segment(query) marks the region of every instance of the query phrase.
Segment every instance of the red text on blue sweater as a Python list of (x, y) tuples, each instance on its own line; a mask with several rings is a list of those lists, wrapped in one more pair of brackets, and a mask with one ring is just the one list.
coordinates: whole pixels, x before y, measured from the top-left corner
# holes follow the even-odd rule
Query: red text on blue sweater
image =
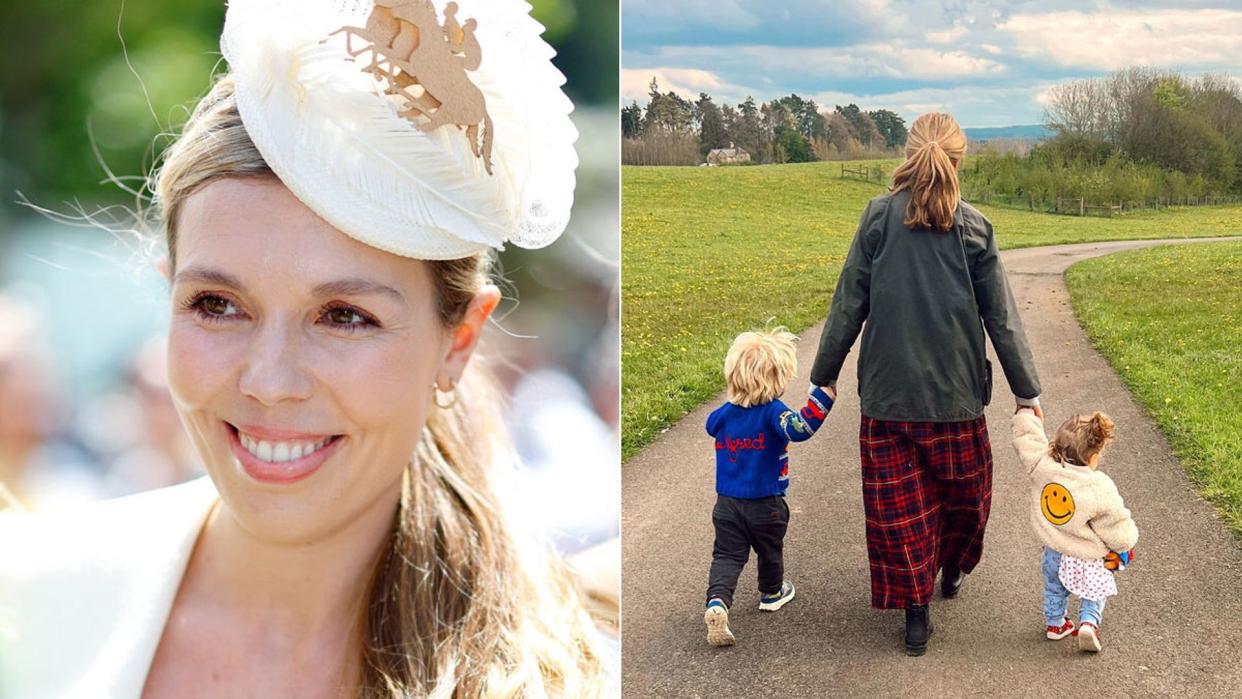
[(756, 437), (736, 438), (726, 435), (723, 440), (717, 440), (715, 444), (716, 451), (728, 449), (730, 461), (735, 463), (738, 450), (746, 450), (763, 451), (765, 448), (765, 435), (761, 432)]

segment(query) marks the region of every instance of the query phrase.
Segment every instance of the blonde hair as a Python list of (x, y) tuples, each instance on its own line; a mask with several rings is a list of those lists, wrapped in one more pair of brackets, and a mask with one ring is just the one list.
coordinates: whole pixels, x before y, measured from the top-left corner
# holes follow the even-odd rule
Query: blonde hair
[(781, 395), (796, 372), (797, 367), (796, 350), (796, 336), (781, 327), (768, 330), (744, 332), (734, 340), (727, 353), (724, 366), (729, 401), (744, 408), (767, 403)]
[(1050, 454), (1056, 461), (1086, 465), (1095, 454), (1102, 453), (1105, 447), (1114, 439), (1115, 425), (1108, 415), (1098, 411), (1090, 415), (1076, 415), (1068, 419), (1059, 427), (1050, 448)]
[(954, 214), (961, 199), (956, 167), (965, 156), (967, 144), (965, 134), (953, 117), (945, 113), (927, 113), (918, 117), (911, 126), (905, 150), (906, 159), (894, 172), (890, 192), (910, 190), (911, 199), (906, 209), (904, 223), (908, 228), (947, 231), (952, 227)]
[[(591, 621), (564, 563), (541, 545), (516, 536), (497, 499), (494, 480), (498, 466), (494, 454), (509, 443), (492, 402), (496, 390), (476, 358), (456, 386), (456, 402), (449, 408), (432, 410), (403, 481), (400, 504), (389, 541), (375, 567), (364, 613), (359, 697), (446, 697), (591, 696), (602, 693), (606, 681)], [(166, 150), (151, 188), (169, 255), (175, 267), (178, 214), (188, 197), (207, 182), (226, 177), (274, 177), (245, 130), (237, 110), (231, 77), (225, 74), (198, 104), (177, 141)], [(441, 322), (448, 328), (460, 323), (474, 294), (489, 280), (489, 254), (454, 260), (430, 261)]]

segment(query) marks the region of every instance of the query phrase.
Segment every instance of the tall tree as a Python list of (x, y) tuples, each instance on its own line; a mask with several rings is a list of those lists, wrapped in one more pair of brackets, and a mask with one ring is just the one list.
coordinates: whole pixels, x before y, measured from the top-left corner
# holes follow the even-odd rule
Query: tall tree
[(701, 154), (706, 155), (710, 150), (727, 146), (729, 142), (729, 137), (725, 127), (723, 117), (720, 109), (706, 93), (700, 93), (699, 99), (695, 104), (698, 111), (700, 126), (699, 136), (700, 150)]
[(758, 162), (771, 162), (770, 135), (764, 128), (764, 119), (759, 107), (753, 97), (749, 97), (738, 106), (739, 115), (737, 125), (732, 131), (732, 137), (736, 144), (743, 148), (751, 155), (752, 159)]
[(788, 115), (790, 125), (795, 127), (804, 137), (811, 138), (816, 135), (816, 129), (819, 124), (819, 107), (813, 100), (801, 98), (796, 93), (791, 95), (777, 99), (772, 103), (780, 106)]
[(650, 100), (646, 109), (641, 129), (646, 133), (657, 132), (688, 134), (694, 132), (697, 112), (694, 104), (671, 91), (664, 93), (660, 92), (657, 80), (653, 77), (649, 89)]
[(737, 137), (740, 119), (740, 114), (732, 105), (725, 104), (721, 106), (721, 115), (725, 131), (728, 136), (729, 141), (737, 145), (740, 141)]
[(827, 117), (827, 139), (840, 153), (848, 152), (850, 140), (857, 141), (857, 132), (854, 127), (839, 109)]
[(881, 133), (869, 115), (861, 110), (857, 105), (852, 103), (845, 106), (836, 105), (836, 111), (844, 116), (850, 123), (855, 133), (855, 138), (863, 144), (869, 147), (878, 145), (882, 138)]
[(632, 101), (631, 105), (624, 107), (621, 111), (621, 121), (623, 137), (628, 138), (636, 138), (640, 136), (642, 129), (643, 111), (636, 101)]
[(811, 145), (805, 136), (792, 126), (782, 124), (776, 127), (774, 138), (774, 146), (777, 162), (807, 162), (815, 159)]
[(863, 112), (856, 104), (852, 103), (844, 106), (836, 104), (835, 111), (839, 113), (849, 121), (853, 127), (856, 135), (861, 135), (862, 129), (861, 119)]
[(867, 113), (883, 137), (885, 147), (890, 149), (903, 147), (908, 137), (908, 132), (904, 121), (898, 114), (886, 109), (878, 109)]

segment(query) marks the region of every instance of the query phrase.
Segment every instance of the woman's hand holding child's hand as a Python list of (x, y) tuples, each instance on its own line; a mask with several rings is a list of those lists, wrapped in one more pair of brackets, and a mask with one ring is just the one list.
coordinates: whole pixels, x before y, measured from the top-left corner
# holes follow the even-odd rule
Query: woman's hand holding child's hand
[(1015, 414), (1025, 409), (1033, 412), (1037, 418), (1038, 418), (1042, 421), (1044, 417), (1043, 411), (1039, 405), (1030, 406), (1022, 405), (1016, 405)]
[(812, 383), (807, 391), (812, 392), (817, 388), (819, 388), (825, 392), (834, 402), (837, 398), (837, 390), (835, 386), (817, 386)]

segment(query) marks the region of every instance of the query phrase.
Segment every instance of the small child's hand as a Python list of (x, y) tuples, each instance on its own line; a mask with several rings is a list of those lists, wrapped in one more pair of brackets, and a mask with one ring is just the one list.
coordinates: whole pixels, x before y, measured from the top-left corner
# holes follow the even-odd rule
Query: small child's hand
[(828, 386), (820, 387), (813, 383), (808, 388), (808, 393), (813, 393), (816, 388), (820, 388), (835, 402), (838, 394), (835, 386)]
[(1122, 552), (1110, 552), (1105, 556), (1104, 561), (1105, 568), (1109, 570), (1122, 571), (1134, 560), (1134, 552), (1132, 548), (1130, 551)]

